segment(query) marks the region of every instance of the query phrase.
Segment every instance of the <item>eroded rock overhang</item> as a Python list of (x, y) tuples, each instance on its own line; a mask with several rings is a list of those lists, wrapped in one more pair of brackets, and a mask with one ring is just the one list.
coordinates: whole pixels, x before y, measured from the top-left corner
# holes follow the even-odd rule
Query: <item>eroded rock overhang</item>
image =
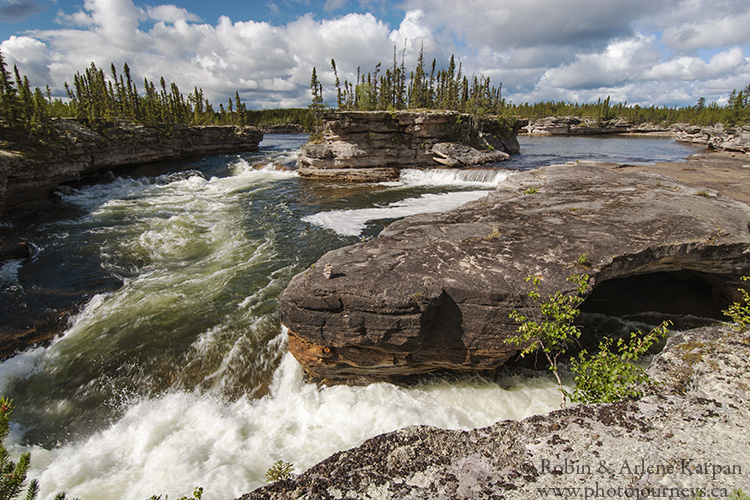
[(398, 180), (401, 169), (438, 167), (466, 168), (482, 164), (503, 161), (521, 150), (516, 135), (526, 121), (508, 117), (479, 117), (468, 114), (442, 110), (401, 110), (397, 111), (328, 111), (320, 115), (319, 131), (311, 135), (310, 141), (302, 146), (298, 159), (299, 176), (343, 182), (376, 182)]
[[(310, 375), (317, 380), (347, 382), (390, 380), (443, 369), (470, 372), (496, 369), (517, 352), (507, 341), (518, 326), (508, 316), (514, 310), (527, 313), (535, 306), (528, 300), (525, 276), (543, 275), (542, 293), (573, 289), (566, 279), (571, 273), (589, 273), (594, 294), (619, 280), (662, 275), (678, 280), (663, 291), (663, 303), (680, 302), (680, 279), (699, 279), (710, 302), (717, 304), (733, 298), (741, 275), (750, 273), (750, 207), (737, 196), (723, 195), (717, 180), (721, 178), (729, 193), (750, 193), (747, 171), (742, 162), (716, 156), (713, 162), (694, 163), (691, 167), (638, 167), (596, 163), (581, 163), (552, 166), (513, 175), (488, 197), (447, 213), (418, 215), (393, 223), (374, 240), (328, 252), (316, 265), (295, 277), (280, 297), (281, 320), (289, 329), (289, 348)], [(619, 301), (616, 285), (605, 297)], [(585, 265), (575, 264), (581, 254), (586, 254)], [(323, 271), (328, 262), (332, 271), (329, 279)]]

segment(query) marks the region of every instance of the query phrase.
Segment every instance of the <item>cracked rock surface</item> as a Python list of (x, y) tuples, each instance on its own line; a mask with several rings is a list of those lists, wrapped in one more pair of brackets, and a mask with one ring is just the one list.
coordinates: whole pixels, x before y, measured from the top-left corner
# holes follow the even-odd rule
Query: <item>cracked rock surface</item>
[(242, 500), (267, 499), (525, 499), (552, 497), (563, 498), (628, 497), (694, 498), (698, 495), (728, 496), (734, 488), (750, 489), (750, 334), (723, 325), (690, 330), (670, 337), (664, 351), (655, 357), (647, 373), (660, 384), (642, 399), (606, 404), (578, 406), (516, 421), (501, 421), (487, 427), (466, 431), (443, 430), (426, 426), (415, 426), (374, 437), (358, 447), (335, 454), (292, 479), (281, 480), (243, 496)]
[[(506, 340), (516, 333), (517, 324), (508, 317), (514, 309), (528, 316), (538, 306), (528, 300), (527, 275), (543, 275), (542, 294), (574, 289), (566, 279), (572, 273), (586, 273), (591, 276), (592, 294), (622, 280), (635, 277), (672, 276), (682, 281), (672, 287), (642, 286), (631, 302), (658, 300), (686, 314), (706, 304), (726, 305), (734, 299), (740, 276), (750, 271), (750, 178), (744, 157), (715, 153), (694, 157), (684, 163), (638, 166), (584, 162), (546, 167), (511, 175), (494, 193), (450, 212), (419, 215), (394, 222), (373, 240), (329, 252), (313, 267), (296, 276), (280, 296), (281, 322), (289, 328), (289, 348), (311, 378), (327, 382), (361, 383), (376, 380), (397, 381), (404, 377), (440, 370), (475, 372), (496, 369), (519, 350)], [(682, 288), (684, 280), (700, 280), (693, 293)], [(618, 302), (617, 286), (606, 295)], [(332, 272), (329, 280), (322, 271), (328, 263)], [(585, 263), (576, 263), (581, 254), (586, 254)]]

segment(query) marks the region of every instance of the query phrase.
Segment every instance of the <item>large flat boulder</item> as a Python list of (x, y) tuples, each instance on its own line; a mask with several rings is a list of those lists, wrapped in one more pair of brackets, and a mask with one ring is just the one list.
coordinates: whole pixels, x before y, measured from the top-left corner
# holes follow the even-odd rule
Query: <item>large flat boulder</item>
[[(328, 252), (314, 266), (295, 277), (280, 296), (281, 322), (289, 328), (289, 349), (313, 379), (349, 383), (389, 380), (445, 369), (468, 372), (494, 370), (518, 351), (506, 341), (518, 327), (508, 316), (513, 309), (529, 314), (536, 306), (528, 300), (525, 276), (543, 275), (542, 293), (573, 289), (566, 279), (572, 273), (589, 273), (594, 293), (604, 289), (602, 297), (617, 301), (619, 285), (634, 277), (655, 278), (636, 283), (644, 290), (629, 293), (633, 300), (616, 306), (637, 311), (657, 300), (674, 314), (687, 313), (708, 304), (706, 314), (715, 314), (735, 297), (739, 276), (750, 272), (750, 208), (747, 204), (750, 182), (744, 159), (719, 154), (697, 157), (684, 164), (637, 166), (594, 163), (571, 163), (515, 174), (487, 197), (447, 213), (418, 215), (393, 223), (373, 240)], [(579, 255), (587, 254), (584, 264), (576, 264)], [(681, 293), (682, 282), (691, 287)]]

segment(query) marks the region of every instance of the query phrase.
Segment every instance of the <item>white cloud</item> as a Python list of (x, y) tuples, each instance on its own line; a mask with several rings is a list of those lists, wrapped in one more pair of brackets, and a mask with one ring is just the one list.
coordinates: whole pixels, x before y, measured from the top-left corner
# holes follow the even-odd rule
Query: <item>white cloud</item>
[(435, 32), (440, 28), (456, 34), (472, 46), (489, 46), (496, 50), (505, 50), (515, 47), (529, 47), (554, 44), (563, 44), (571, 46), (599, 46), (608, 42), (611, 38), (632, 35), (631, 23), (648, 12), (655, 10), (657, 3), (650, 0), (631, 0), (627, 2), (594, 0), (508, 0), (501, 2), (494, 0), (445, 0), (437, 3), (430, 0), (406, 0), (403, 5), (410, 10), (422, 9), (425, 13), (425, 20)]
[(22, 74), (28, 76), (35, 86), (43, 87), (48, 84), (52, 85), (55, 83), (51, 81), (49, 66), (50, 60), (46, 45), (36, 39), (26, 36), (12, 36), (7, 40), (0, 44), (0, 52), (5, 55), (11, 56), (5, 61), (10, 64), (8, 69), (12, 69), (13, 65), (18, 65), (22, 70)]
[[(91, 61), (108, 71), (111, 61), (119, 68), (127, 61), (135, 78), (156, 80), (161, 76), (176, 82), (183, 91), (190, 91), (195, 86), (202, 87), (207, 97), (218, 104), (238, 90), (246, 102), (253, 101), (259, 105), (288, 105), (305, 106), (309, 101), (308, 90), (312, 66), (318, 66), (323, 82), (331, 84), (333, 79), (329, 64), (332, 57), (336, 60), (344, 78), (355, 79), (356, 65), (362, 65), (364, 71), (371, 70), (380, 58), (390, 54), (389, 27), (370, 14), (351, 14), (331, 20), (316, 21), (312, 16), (304, 16), (284, 26), (273, 26), (264, 22), (246, 21), (234, 22), (226, 16), (220, 17), (216, 25), (197, 23), (198, 17), (184, 9), (171, 5), (161, 5), (140, 9), (129, 0), (86, 0), (82, 10), (64, 17), (64, 21), (80, 28), (34, 32), (31, 37), (6, 41), (1, 49), (10, 61), (19, 61), (27, 74), (34, 65), (35, 81), (56, 83), (60, 95), (63, 81), (72, 79), (72, 75), (88, 66)], [(140, 23), (147, 20), (156, 21), (147, 31), (140, 28)], [(39, 66), (49, 68), (54, 74), (41, 75)], [(38, 53), (36, 58), (30, 57), (32, 45)]]
[[(613, 99), (652, 104), (695, 103), (697, 94), (715, 100), (750, 81), (747, 45), (750, 41), (750, 4), (745, 0), (631, 0), (627, 2), (612, 0), (447, 0), (404, 0), (400, 6), (406, 14), (393, 26), (370, 13), (319, 18), (346, 7), (346, 0), (327, 0), (324, 11), (319, 3), (296, 3), (319, 9), (318, 15), (308, 14), (279, 25), (251, 20), (234, 21), (223, 15), (213, 24), (201, 21), (197, 15), (175, 4), (142, 7), (130, 0), (84, 0), (81, 10), (57, 15), (65, 29), (30, 32), (4, 41), (0, 47), (8, 62), (15, 63), (38, 85), (51, 84), (60, 96), (62, 83), (93, 62), (105, 69), (128, 61), (135, 78), (156, 80), (162, 75), (187, 92), (198, 85), (216, 105), (238, 90), (249, 106), (306, 106), (309, 102), (310, 71), (315, 66), (329, 102), (333, 101), (333, 74), (329, 61), (336, 60), (340, 79), (354, 82), (358, 65), (365, 74), (381, 62), (383, 71), (391, 65), (395, 44), (399, 64), (404, 47), (407, 70), (414, 68), (420, 47), (424, 46), (428, 66), (434, 57), (443, 66), (453, 52), (459, 58), (465, 74), (489, 76), (495, 85), (502, 82), (505, 96), (516, 102), (544, 99), (584, 101), (611, 95)], [(388, 2), (359, 0), (359, 7), (369, 5), (382, 14)], [(278, 10), (280, 3), (267, 2), (265, 8)]]
[(704, 80), (719, 78), (725, 75), (746, 73), (750, 72), (750, 61), (745, 56), (741, 47), (734, 47), (716, 54), (706, 63), (701, 57), (681, 55), (669, 61), (658, 64), (645, 72), (643, 76), (647, 79), (670, 81), (681, 81)]
[(667, 46), (680, 50), (694, 50), (702, 48), (710, 48), (725, 47), (733, 45), (750, 43), (750, 4), (746, 4), (743, 11), (734, 11), (721, 17), (716, 17), (687, 22), (679, 26), (667, 27), (664, 31), (662, 39)]
[(653, 46), (654, 38), (639, 34), (630, 38), (614, 40), (601, 52), (581, 55), (573, 63), (548, 70), (543, 77), (554, 87), (589, 89), (622, 85), (637, 80), (646, 67), (659, 61), (659, 54)]
[(439, 55), (445, 56), (447, 54), (437, 54), (436, 52), (440, 51), (438, 44), (434, 38), (432, 32), (425, 22), (425, 15), (423, 11), (418, 9), (418, 10), (407, 11), (398, 28), (390, 32), (389, 37), (392, 44), (400, 52), (406, 49), (413, 61), (411, 62), (416, 62), (418, 54), (423, 46), (426, 55), (434, 54), (435, 58)]
[(347, 2), (347, 0), (325, 0), (324, 6), (324, 10), (330, 11), (331, 10), (336, 10), (342, 8)]
[(200, 17), (191, 13), (185, 9), (172, 5), (161, 5), (153, 7), (147, 7), (146, 11), (150, 19), (167, 23), (176, 23), (180, 21), (186, 21), (197, 22), (201, 21)]

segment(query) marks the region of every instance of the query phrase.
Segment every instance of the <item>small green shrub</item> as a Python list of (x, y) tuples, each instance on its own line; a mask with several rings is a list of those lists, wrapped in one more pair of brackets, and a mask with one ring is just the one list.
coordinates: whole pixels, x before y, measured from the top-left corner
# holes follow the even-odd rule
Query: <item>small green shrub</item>
[(265, 477), (267, 481), (276, 481), (282, 479), (288, 479), (294, 476), (294, 468), (293, 464), (284, 461), (280, 459), (272, 466), (266, 471)]
[[(722, 313), (731, 319), (735, 325), (734, 328), (738, 331), (744, 331), (750, 324), (750, 295), (747, 290), (743, 288), (738, 289), (742, 297), (741, 301), (731, 304), (727, 309), (722, 311)], [(750, 276), (745, 276), (741, 277), (741, 281), (750, 281)]]
[[(636, 397), (643, 394), (637, 387), (641, 384), (652, 384), (644, 369), (634, 363), (654, 345), (667, 335), (670, 322), (666, 321), (644, 336), (639, 332), (632, 332), (629, 343), (621, 338), (615, 343), (612, 338), (604, 338), (599, 345), (599, 350), (594, 356), (589, 356), (586, 350), (581, 351), (577, 358), (571, 358), (571, 369), (575, 374), (575, 388), (568, 396), (572, 402), (593, 403), (606, 403), (620, 400), (629, 397)], [(612, 352), (615, 345), (617, 352)]]
[(563, 388), (558, 369), (558, 358), (566, 352), (569, 344), (581, 337), (581, 333), (579, 328), (573, 324), (579, 313), (578, 307), (584, 300), (582, 296), (588, 289), (589, 276), (585, 274), (577, 275), (568, 276), (567, 281), (577, 284), (574, 294), (568, 294), (558, 291), (543, 300), (540, 292), (541, 276), (529, 276), (525, 280), (533, 284), (533, 288), (528, 293), (529, 298), (535, 303), (539, 303), (539, 307), (533, 310), (532, 317), (528, 317), (515, 310), (510, 313), (510, 318), (518, 322), (517, 335), (508, 339), (508, 343), (525, 346), (520, 354), (521, 357), (539, 350), (543, 352), (557, 381), (561, 396), (561, 408), (565, 408), (566, 402), (566, 392)]
[[(729, 497), (723, 497), (729, 500), (750, 500), (750, 495), (745, 494), (741, 489), (735, 489)], [(704, 493), (700, 493), (694, 497), (694, 500), (714, 500), (716, 497), (707, 497), (702, 494)]]
[[(527, 294), (532, 302), (539, 304), (538, 308), (532, 308), (529, 317), (515, 310), (508, 315), (519, 324), (516, 335), (508, 339), (508, 343), (523, 346), (520, 357), (538, 351), (544, 353), (557, 382), (561, 397), (561, 408), (565, 408), (567, 397), (573, 402), (593, 403), (598, 402), (610, 402), (640, 395), (639, 384), (651, 384), (645, 370), (634, 363), (638, 359), (665, 336), (671, 323), (666, 321), (643, 336), (640, 332), (632, 333), (629, 341), (606, 338), (600, 342), (598, 353), (590, 357), (585, 349), (577, 357), (571, 358), (571, 369), (575, 374), (575, 387), (572, 393), (567, 392), (563, 387), (559, 372), (559, 358), (567, 352), (569, 345), (580, 338), (581, 332), (574, 322), (579, 313), (579, 307), (589, 286), (590, 277), (586, 274), (572, 274), (566, 280), (577, 285), (572, 293), (556, 292), (543, 299), (540, 290), (542, 276), (529, 276), (525, 280), (534, 286)], [(574, 265), (588, 270), (591, 266), (587, 252), (579, 256)]]
[(533, 187), (530, 187), (523, 191), (523, 193), (529, 195), (538, 193), (539, 191), (538, 189)]

